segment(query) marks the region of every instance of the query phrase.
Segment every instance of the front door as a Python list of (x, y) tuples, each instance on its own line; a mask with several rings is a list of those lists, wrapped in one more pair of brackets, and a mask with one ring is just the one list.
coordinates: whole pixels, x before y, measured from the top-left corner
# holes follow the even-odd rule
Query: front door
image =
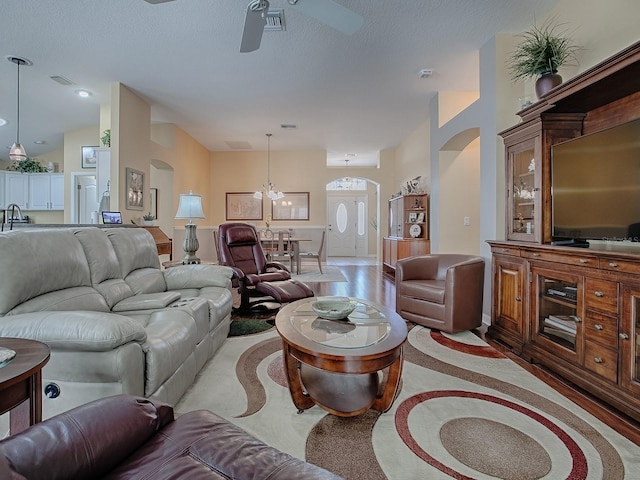
[(367, 213), (367, 197), (363, 195), (343, 195), (338, 196), (328, 196), (327, 215), (328, 234), (327, 239), (327, 256), (348, 257), (363, 256), (367, 254), (367, 227), (366, 223)]

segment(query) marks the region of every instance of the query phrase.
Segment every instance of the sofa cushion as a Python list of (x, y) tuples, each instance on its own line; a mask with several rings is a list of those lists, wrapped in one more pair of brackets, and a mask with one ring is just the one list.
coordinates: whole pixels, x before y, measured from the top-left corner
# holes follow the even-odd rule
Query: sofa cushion
[(121, 276), (131, 288), (134, 294), (162, 292), (167, 289), (161, 269), (156, 245), (152, 235), (146, 230), (142, 228), (111, 228), (104, 231), (115, 249), (120, 269)]
[(0, 273), (0, 315), (4, 315), (18, 305), (40, 295), (73, 287), (91, 286), (89, 267), (81, 244), (69, 230), (46, 229), (32, 231), (28, 234), (18, 231), (7, 232), (0, 235)]
[(89, 265), (92, 285), (102, 294), (110, 308), (114, 305), (122, 300), (131, 296), (134, 294), (128, 284), (123, 279), (115, 250), (104, 230), (96, 228), (89, 227), (75, 229), (73, 232), (82, 245)]
[(20, 304), (6, 314), (11, 315), (41, 311), (60, 311), (89, 310), (99, 312), (109, 312), (109, 308), (103, 296), (97, 291), (90, 287), (74, 287), (48, 293), (35, 297)]
[(179, 292), (158, 292), (160, 293), (141, 294), (130, 297), (113, 306), (112, 310), (115, 312), (137, 311), (144, 310), (151, 310), (160, 309), (168, 306), (181, 298)]
[(146, 337), (145, 330), (135, 321), (125, 316), (109, 313), (86, 311), (44, 311), (18, 315), (5, 316), (0, 323), (0, 336), (32, 339), (46, 343), (53, 349), (65, 349), (81, 351), (107, 351), (130, 342), (143, 342)]

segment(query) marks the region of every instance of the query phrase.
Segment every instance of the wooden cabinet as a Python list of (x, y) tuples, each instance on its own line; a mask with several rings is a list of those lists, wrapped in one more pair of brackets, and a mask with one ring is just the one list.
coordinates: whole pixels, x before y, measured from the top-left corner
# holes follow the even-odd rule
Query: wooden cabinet
[(64, 174), (60, 173), (48, 174), (50, 173), (41, 173), (39, 174), (30, 174), (28, 178), (29, 195), (28, 210), (64, 210)]
[(383, 238), (383, 273), (394, 273), (396, 261), (403, 258), (429, 253), (430, 249), (429, 234), (429, 217), (428, 194), (409, 194), (396, 197), (389, 200), (389, 217), (388, 236)]
[(540, 100), (518, 113), (522, 122), (500, 133), (505, 143), (505, 241), (489, 242), (492, 250), (492, 323), (488, 335), (506, 344), (529, 361), (541, 364), (635, 419), (640, 421), (640, 246), (609, 242), (595, 242), (587, 249), (550, 245), (552, 238), (552, 204), (551, 149), (555, 144), (640, 118), (640, 41), (555, 88)]
[(490, 330), (492, 336), (500, 339), (512, 347), (518, 352), (522, 352), (525, 336), (524, 309), (526, 308), (525, 285), (526, 266), (524, 259), (520, 257), (520, 250), (507, 247), (493, 247), (492, 252), (492, 276), (495, 287), (495, 293), (492, 304), (492, 322)]
[(580, 136), (582, 132), (582, 123), (585, 115), (581, 113), (562, 114), (554, 113), (543, 113), (500, 133), (504, 139), (505, 147), (506, 182), (506, 235), (509, 240), (539, 243), (550, 243), (552, 235), (551, 210), (551, 145)]
[(492, 324), (488, 332), (491, 337), (506, 344), (529, 361), (541, 364), (634, 418), (640, 421), (640, 274), (640, 255), (637, 247), (618, 245), (593, 246), (588, 249), (509, 242), (492, 242), (493, 288)]

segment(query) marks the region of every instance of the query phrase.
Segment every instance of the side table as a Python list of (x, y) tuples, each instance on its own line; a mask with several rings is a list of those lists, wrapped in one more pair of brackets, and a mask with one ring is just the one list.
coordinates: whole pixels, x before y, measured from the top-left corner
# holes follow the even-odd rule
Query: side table
[(16, 351), (16, 356), (6, 365), (0, 369), (0, 415), (10, 411), (10, 435), (15, 434), (42, 420), (42, 381), (41, 370), (50, 359), (50, 349), (46, 344), (33, 340), (13, 338), (0, 338), (0, 346)]

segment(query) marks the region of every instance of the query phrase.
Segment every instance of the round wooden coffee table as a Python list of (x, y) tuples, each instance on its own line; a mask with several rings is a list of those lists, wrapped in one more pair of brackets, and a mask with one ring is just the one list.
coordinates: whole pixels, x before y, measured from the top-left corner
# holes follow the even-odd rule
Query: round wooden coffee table
[(345, 320), (328, 320), (317, 317), (310, 305), (320, 298), (311, 297), (293, 302), (282, 308), (276, 317), (276, 328), (282, 339), (285, 369), (292, 401), (300, 413), (316, 404), (334, 415), (347, 417), (358, 415), (371, 408), (384, 413), (390, 408), (398, 392), (403, 364), (403, 345), (407, 337), (407, 327), (405, 321), (394, 312), (367, 300), (352, 298), (347, 299), (357, 303), (356, 309)]
[(9, 363), (0, 368), (0, 414), (10, 411), (10, 434), (15, 434), (42, 420), (42, 381), (41, 370), (48, 361), (50, 356), (50, 348), (45, 344), (34, 340), (13, 338), (0, 338), (0, 346), (15, 351), (16, 355)]

